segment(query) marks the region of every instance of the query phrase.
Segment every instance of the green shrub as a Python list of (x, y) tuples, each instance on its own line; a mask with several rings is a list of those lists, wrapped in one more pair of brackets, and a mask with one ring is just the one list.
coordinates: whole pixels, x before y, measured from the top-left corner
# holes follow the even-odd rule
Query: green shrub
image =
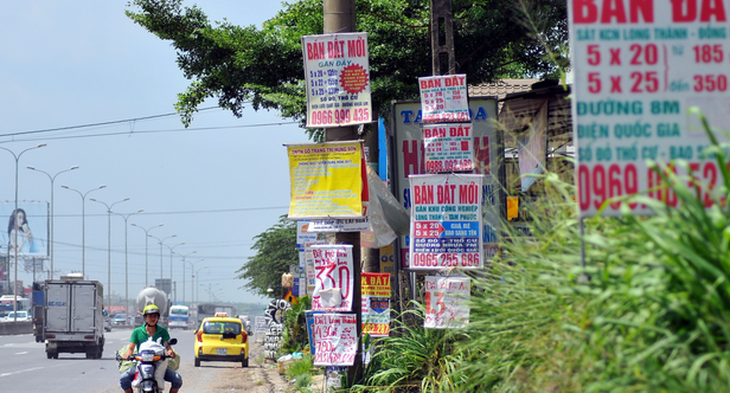
[(377, 338), (372, 344), (375, 350), (370, 363), (366, 368), (363, 377), (363, 383), (352, 387), (350, 392), (434, 392), (449, 391), (458, 385), (455, 380), (460, 376), (457, 367), (457, 358), (452, 352), (454, 340), (464, 338), (456, 331), (423, 328), (425, 309), (422, 304), (414, 301), (409, 303), (409, 308), (393, 320), (393, 326), (389, 337)]

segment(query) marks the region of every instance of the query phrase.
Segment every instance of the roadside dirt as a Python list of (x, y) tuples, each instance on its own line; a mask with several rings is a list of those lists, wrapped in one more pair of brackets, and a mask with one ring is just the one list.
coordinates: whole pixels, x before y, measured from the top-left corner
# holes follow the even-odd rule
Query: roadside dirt
[(264, 360), (262, 343), (258, 340), (251, 340), (251, 344), (248, 368), (235, 367), (235, 368), (226, 367), (215, 374), (215, 380), (206, 382), (210, 392), (227, 392), (268, 393), (289, 392), (293, 391), (293, 385), (286, 380), (283, 375), (279, 374), (275, 363)]

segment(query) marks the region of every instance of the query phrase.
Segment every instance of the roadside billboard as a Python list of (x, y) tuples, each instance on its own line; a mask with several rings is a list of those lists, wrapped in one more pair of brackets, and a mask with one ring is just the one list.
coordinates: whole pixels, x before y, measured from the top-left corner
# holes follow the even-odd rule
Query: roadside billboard
[(15, 209), (15, 202), (6, 202), (0, 203), (0, 229), (0, 253), (14, 255), (15, 251), (16, 227), (17, 229), (18, 258), (48, 258), (49, 220), (49, 206), (47, 202), (31, 201), (18, 201), (18, 218), (16, 226), (13, 213)]
[[(496, 255), (498, 248), (497, 234), (500, 227), (501, 211), (504, 205), (504, 193), (500, 183), (500, 178), (503, 174), (503, 142), (497, 131), (496, 123), (497, 117), (497, 99), (493, 97), (470, 97), (469, 108), (472, 127), (474, 158), (474, 173), (483, 175), (482, 184), (482, 261), (486, 266)], [(391, 127), (393, 134), (393, 150), (394, 184), (396, 196), (405, 209), (411, 210), (412, 192), (409, 182), (408, 175), (427, 174), (424, 143), (421, 103), (417, 101), (402, 101), (393, 104)], [(399, 241), (401, 264), (402, 268), (409, 268), (408, 250), (410, 243), (410, 236), (400, 236)]]
[[(720, 171), (713, 159), (703, 152), (711, 144), (696, 115), (689, 110), (697, 106), (707, 118), (720, 140), (727, 140), (724, 133), (730, 130), (727, 120), (730, 115), (730, 45), (729, 0), (702, 1), (612, 0), (569, 0), (569, 15), (572, 61), (575, 77), (573, 89), (572, 114), (577, 157), (576, 174), (578, 207), (581, 218), (594, 216), (607, 199), (640, 192), (675, 207), (678, 202), (675, 194), (662, 188), (663, 178), (647, 163), (656, 162), (665, 170), (673, 171), (682, 176), (690, 174), (699, 196), (705, 200), (707, 208), (713, 204), (713, 190), (719, 190)], [(609, 216), (620, 215), (622, 203), (634, 214), (649, 214), (652, 210), (639, 203), (616, 202), (608, 205), (601, 214)]]
[(372, 115), (371, 94), (367, 40), (367, 32), (351, 33), (327, 34), (308, 36), (303, 36), (302, 40), (307, 98), (307, 127), (314, 128), (339, 127), (359, 124), (370, 123)]
[(291, 200), (288, 219), (362, 218), (366, 216), (369, 199), (362, 141), (345, 141), (314, 144), (296, 144), (286, 145), (289, 160), (291, 193)]

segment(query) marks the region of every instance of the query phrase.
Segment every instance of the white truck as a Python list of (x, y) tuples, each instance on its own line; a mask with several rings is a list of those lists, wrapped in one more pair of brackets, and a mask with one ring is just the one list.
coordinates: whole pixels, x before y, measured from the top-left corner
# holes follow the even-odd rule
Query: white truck
[(87, 359), (101, 359), (104, 346), (103, 287), (100, 282), (92, 280), (85, 280), (79, 275), (68, 275), (57, 279), (45, 281), (44, 290), (44, 307), (43, 330), (45, 337), (46, 354), (49, 359), (57, 359), (59, 353), (85, 353)]

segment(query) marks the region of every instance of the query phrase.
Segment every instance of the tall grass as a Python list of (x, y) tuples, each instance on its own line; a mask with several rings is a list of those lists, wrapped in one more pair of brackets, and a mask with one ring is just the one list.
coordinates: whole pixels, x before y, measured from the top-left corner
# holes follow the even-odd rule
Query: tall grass
[[(715, 189), (715, 207), (706, 210), (691, 178), (679, 178), (670, 171), (662, 171), (667, 188), (676, 194), (680, 204), (679, 208), (669, 208), (663, 203), (641, 196), (631, 200), (651, 207), (656, 215), (638, 218), (628, 213), (620, 218), (594, 218), (586, 221), (586, 269), (580, 267), (577, 222), (571, 200), (572, 186), (560, 183), (555, 176), (547, 175), (544, 180), (553, 192), (531, 207), (533, 238), (514, 237), (505, 247), (504, 260), (494, 265), (491, 277), (477, 279), (468, 341), (458, 348), (463, 362), (460, 368), (469, 379), (455, 391), (494, 392), (730, 392), (730, 279), (730, 227), (725, 202), (728, 192), (724, 186)], [(723, 151), (713, 137), (713, 152), (725, 184), (729, 184)]]
[(408, 308), (395, 319), (389, 337), (377, 339), (373, 344), (375, 350), (370, 363), (364, 372), (364, 382), (350, 388), (350, 392), (386, 393), (407, 392), (449, 392), (459, 386), (462, 377), (457, 367), (459, 358), (452, 353), (454, 340), (465, 338), (458, 331), (454, 331), (423, 328), (424, 306), (419, 302), (411, 301)]

